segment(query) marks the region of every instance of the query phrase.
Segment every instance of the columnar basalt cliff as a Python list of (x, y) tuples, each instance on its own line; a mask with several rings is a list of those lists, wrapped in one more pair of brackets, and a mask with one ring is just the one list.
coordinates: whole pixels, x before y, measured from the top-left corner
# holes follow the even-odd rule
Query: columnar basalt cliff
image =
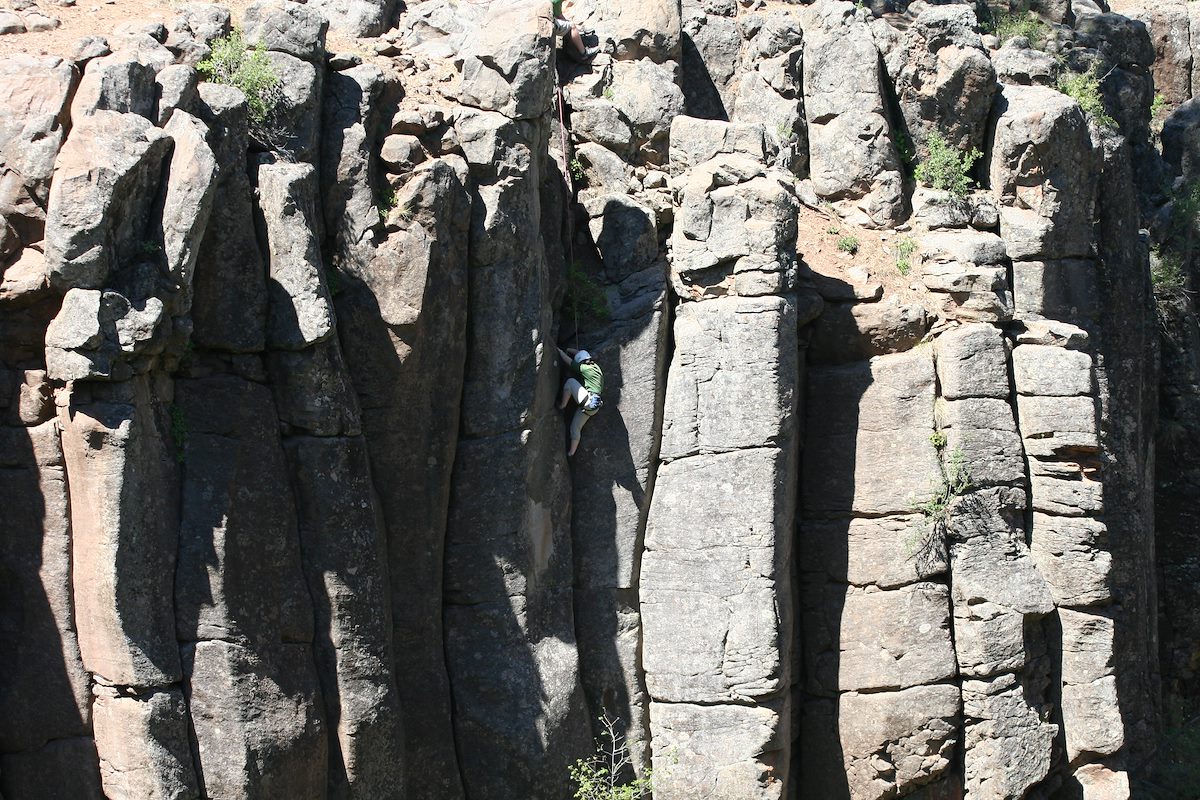
[[(236, 26), (228, 8), (187, 4), (169, 25), (130, 23), (79, 43), (73, 55), (0, 58), (0, 788), (2, 798), (339, 798), (415, 800), (563, 800), (574, 793), (567, 767), (590, 754), (607, 715), (630, 750), (622, 781), (651, 772), (657, 800), (1152, 798), (1191, 796), (1158, 772), (1200, 710), (1192, 442), (1200, 438), (1200, 341), (1191, 289), (1200, 219), (1200, 20), (1191, 4), (1047, 0), (1030, 3), (662, 0), (567, 5), (599, 56), (581, 63), (557, 47), (547, 1), (256, 0), (237, 27), (280, 81), (268, 110), (196, 68)], [(568, 459), (557, 346), (588, 349), (606, 373), (605, 403)]]

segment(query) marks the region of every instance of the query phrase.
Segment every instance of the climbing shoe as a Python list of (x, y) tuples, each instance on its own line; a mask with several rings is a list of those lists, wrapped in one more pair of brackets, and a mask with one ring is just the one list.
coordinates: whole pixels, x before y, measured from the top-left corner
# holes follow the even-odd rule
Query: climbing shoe
[(581, 55), (581, 61), (589, 62), (595, 58), (595, 56), (599, 54), (600, 50), (600, 46), (592, 46), (590, 47), (586, 47)]

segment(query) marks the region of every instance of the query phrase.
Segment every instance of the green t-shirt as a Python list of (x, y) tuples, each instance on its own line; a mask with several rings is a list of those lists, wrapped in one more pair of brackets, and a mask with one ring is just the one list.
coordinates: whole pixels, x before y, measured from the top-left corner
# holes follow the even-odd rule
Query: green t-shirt
[(562, 17), (562, 8), (563, 0), (551, 0), (552, 10), (553, 16), (558, 17)]
[(591, 362), (572, 363), (571, 372), (589, 392), (598, 395), (602, 395), (603, 387), (603, 374), (599, 366)]

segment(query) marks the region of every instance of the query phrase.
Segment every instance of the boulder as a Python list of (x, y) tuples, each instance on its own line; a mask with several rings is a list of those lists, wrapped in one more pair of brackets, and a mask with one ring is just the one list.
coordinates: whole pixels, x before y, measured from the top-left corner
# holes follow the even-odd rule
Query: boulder
[(677, 83), (673, 64), (659, 64), (644, 58), (634, 61), (618, 61), (613, 66), (612, 105), (629, 122), (633, 135), (634, 149), (639, 159), (654, 164), (665, 163), (669, 149), (669, 135), (672, 119), (684, 111), (684, 96)]
[(334, 314), (317, 237), (316, 174), (312, 166), (305, 164), (269, 163), (258, 167), (258, 210), (265, 230), (268, 250), (269, 312), (267, 327), (267, 343), (272, 349), (299, 350), (329, 338), (334, 332)]
[(998, 117), (991, 149), (990, 176), (992, 190), (1000, 204), (1001, 232), (1008, 254), (1014, 261), (1087, 256), (1091, 238), (1091, 215), (1093, 207), (1096, 172), (1086, 121), (1075, 100), (1042, 86), (1003, 86), (997, 102)]
[(84, 117), (100, 111), (136, 114), (153, 121), (157, 118), (154, 111), (157, 92), (155, 81), (155, 67), (137, 58), (135, 54), (124, 51), (89, 61), (71, 104), (71, 117), (76, 124)]
[[(251, 45), (261, 44), (266, 50), (286, 54), (316, 64), (322, 64), (325, 56), (325, 40), (329, 22), (323, 14), (313, 10), (309, 5), (287, 0), (258, 0), (246, 8), (242, 22), (245, 39)], [(202, 30), (221, 27), (219, 20), (206, 20), (200, 23)]]
[(462, 77), (458, 92), (458, 102), (487, 111), (498, 111), (514, 119), (527, 119), (541, 116), (549, 109), (554, 95), (554, 71), (550, 68), (553, 45), (550, 16), (536, 0), (521, 0), (517, 3), (490, 5), (479, 27), (470, 29), (462, 47)]
[(938, 133), (952, 149), (965, 152), (973, 148), (983, 150), (987, 122), (997, 84), (995, 71), (977, 31), (978, 25), (974, 11), (969, 5), (926, 5), (907, 30), (904, 48), (891, 54), (887, 63), (897, 65), (892, 74), (900, 109), (909, 133), (921, 152), (930, 133)]
[(159, 188), (163, 161), (172, 147), (172, 139), (141, 116), (100, 110), (77, 121), (58, 159), (47, 211), (45, 253), (51, 282), (63, 289), (78, 287), (92, 289), (103, 287), (111, 272), (142, 251), (151, 233), (137, 226), (147, 218)]
[(804, 106), (808, 127), (810, 173), (817, 196), (830, 201), (848, 220), (873, 227), (888, 227), (900, 221), (903, 208), (901, 165), (891, 135), (881, 84), (879, 57), (869, 27), (854, 14), (853, 6), (830, 2), (810, 6), (805, 30), (803, 68)]
[(182, 692), (177, 688), (138, 692), (97, 685), (93, 706), (96, 747), (100, 757), (100, 773), (106, 797), (178, 798), (182, 800), (195, 800), (200, 794), (189, 748), (187, 714)]
[(964, 766), (967, 791), (997, 797), (1020, 797), (1045, 778), (1050, 768), (1054, 741), (1059, 727), (1046, 719), (1047, 709), (1036, 696), (1030, 697), (1014, 674), (987, 680), (964, 680), (962, 688), (964, 727)]

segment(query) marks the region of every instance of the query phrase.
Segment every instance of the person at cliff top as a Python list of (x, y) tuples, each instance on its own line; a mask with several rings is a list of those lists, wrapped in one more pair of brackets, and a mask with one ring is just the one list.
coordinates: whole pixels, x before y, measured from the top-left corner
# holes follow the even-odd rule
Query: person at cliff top
[(570, 40), (579, 58), (585, 61), (589, 61), (599, 53), (599, 46), (585, 47), (580, 31), (577, 25), (564, 17), (562, 9), (563, 0), (551, 0), (551, 4), (553, 16), (553, 28), (555, 36), (564, 36)]
[(558, 349), (559, 356), (567, 366), (570, 377), (565, 381), (558, 409), (565, 409), (570, 399), (574, 399), (578, 405), (570, 426), (570, 434), (571, 440), (567, 455), (572, 457), (579, 446), (582, 427), (602, 406), (603, 374), (600, 368), (586, 350), (569, 349), (565, 351)]

